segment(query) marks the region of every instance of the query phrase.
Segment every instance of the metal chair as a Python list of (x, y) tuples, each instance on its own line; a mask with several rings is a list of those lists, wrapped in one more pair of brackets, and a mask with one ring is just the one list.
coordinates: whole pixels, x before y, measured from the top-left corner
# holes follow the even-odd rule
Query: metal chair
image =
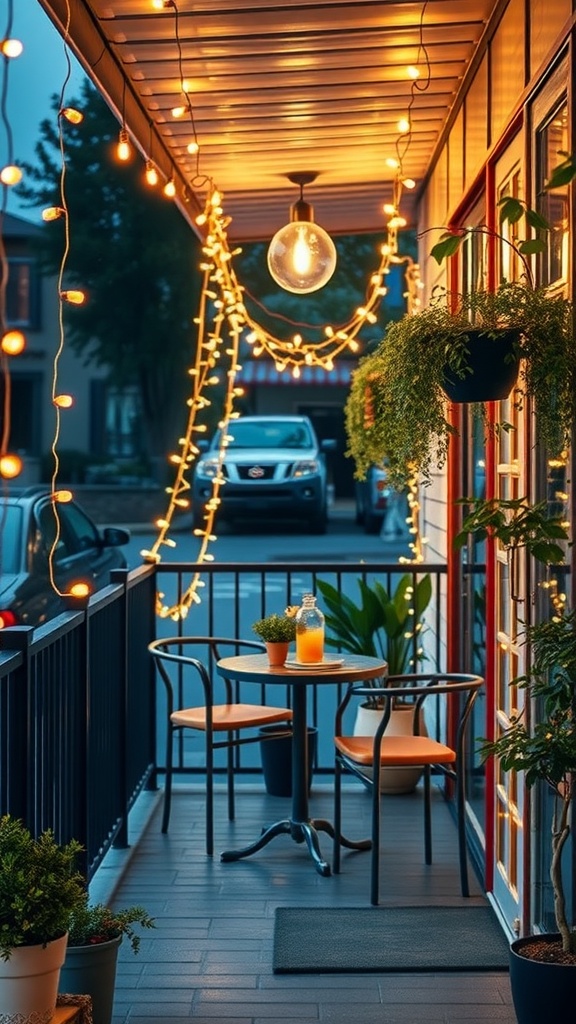
[[(213, 855), (213, 807), (214, 751), (221, 748), (227, 749), (227, 776), (228, 820), (233, 821), (235, 813), (234, 772), (234, 747), (260, 741), (264, 738), (258, 735), (239, 737), (241, 731), (275, 723), (290, 723), (293, 718), (291, 708), (241, 703), (234, 700), (234, 691), (231, 679), (223, 678), (225, 703), (214, 703), (213, 665), (223, 657), (240, 654), (265, 652), (264, 645), (256, 641), (211, 637), (175, 637), (155, 640), (148, 646), (166, 690), (167, 702), (167, 719), (166, 769), (162, 829), (163, 834), (168, 831), (170, 815), (173, 771), (173, 742), (175, 733), (185, 729), (197, 730), (205, 734), (206, 795), (206, 853)], [(180, 700), (184, 700), (184, 675), (193, 677), (192, 681), (200, 684), (201, 702), (194, 706), (175, 709), (175, 688), (168, 669), (171, 664), (178, 667), (177, 690)], [(198, 658), (189, 653), (193, 650), (199, 652)], [(216, 735), (222, 735), (226, 738), (216, 739)], [(270, 733), (264, 739), (273, 737)]]
[[(340, 872), (342, 772), (346, 770), (358, 776), (372, 791), (371, 881), (370, 898), (373, 906), (379, 903), (380, 823), (381, 803), (379, 767), (422, 767), (424, 782), (424, 828), (425, 864), (432, 864), (431, 805), (431, 772), (434, 768), (455, 782), (461, 892), (463, 896), (469, 896), (465, 827), (465, 768), (464, 759), (466, 726), (475, 701), (484, 681), (481, 676), (461, 673), (427, 674), (422, 673), (388, 677), (386, 687), (377, 688), (351, 684), (337, 710), (335, 727), (334, 840), (334, 873)], [(343, 713), (353, 698), (382, 698), (384, 709), (381, 721), (374, 737), (342, 735)], [(432, 698), (445, 702), (441, 718), (454, 728), (455, 744), (453, 748), (433, 738), (419, 735), (420, 711), (424, 703)], [(413, 735), (386, 737), (385, 731), (394, 701), (409, 701), (413, 708)], [(371, 773), (365, 774), (367, 768), (373, 768)]]

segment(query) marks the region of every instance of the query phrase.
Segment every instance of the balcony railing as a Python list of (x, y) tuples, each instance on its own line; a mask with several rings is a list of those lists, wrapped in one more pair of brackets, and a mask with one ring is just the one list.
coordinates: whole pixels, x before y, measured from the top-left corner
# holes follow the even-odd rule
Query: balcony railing
[[(83, 608), (66, 612), (40, 628), (18, 627), (0, 630), (0, 811), (21, 817), (36, 834), (50, 826), (61, 843), (75, 836), (85, 847), (83, 871), (90, 880), (110, 847), (128, 844), (127, 815), (142, 788), (155, 788), (157, 775), (162, 772), (165, 741), (165, 710), (162, 693), (156, 693), (152, 662), (146, 645), (158, 635), (217, 635), (252, 637), (251, 624), (256, 618), (299, 602), (304, 591), (314, 590), (317, 579), (324, 579), (353, 596), (358, 594), (356, 579), (379, 580), (390, 590), (406, 570), (416, 577), (431, 573), (434, 594), (426, 616), (428, 665), (443, 667), (440, 625), (444, 615), (443, 564), (420, 565), (282, 562), (270, 566), (257, 563), (191, 565), (187, 563), (165, 563), (112, 572), (111, 584), (88, 600)], [(201, 604), (195, 605), (186, 620), (156, 617), (156, 591), (163, 591), (170, 602), (178, 602), (198, 567), (205, 583)], [(336, 697), (332, 687), (320, 687), (309, 695), (311, 724), (326, 724), (330, 737)], [(202, 773), (201, 761), (192, 742), (180, 746), (175, 753), (175, 771), (181, 774)], [(261, 771), (256, 747), (238, 748), (238, 772)], [(316, 771), (331, 772), (331, 759), (320, 743)], [(185, 701), (185, 683), (178, 679), (179, 697)], [(265, 686), (258, 695), (266, 701)], [(278, 700), (278, 687), (270, 702)]]

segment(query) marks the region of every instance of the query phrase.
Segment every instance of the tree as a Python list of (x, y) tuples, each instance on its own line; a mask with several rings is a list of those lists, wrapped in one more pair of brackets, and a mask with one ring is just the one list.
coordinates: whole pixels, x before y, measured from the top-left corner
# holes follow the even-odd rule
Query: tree
[[(65, 307), (66, 341), (91, 364), (108, 367), (110, 383), (118, 387), (137, 385), (140, 396), (147, 456), (161, 459), (175, 449), (186, 418), (186, 401), (190, 379), (186, 370), (193, 364), (196, 332), (193, 320), (198, 308), (201, 281), (199, 269), (200, 242), (175, 206), (144, 183), (143, 163), (136, 155), (128, 165), (115, 162), (114, 149), (118, 136), (118, 123), (99, 94), (88, 82), (82, 88), (81, 98), (69, 104), (83, 111), (84, 119), (79, 126), (64, 122), (65, 192), (71, 243), (65, 269), (65, 284), (67, 288), (79, 287), (87, 292), (88, 300), (84, 306)], [(29, 207), (61, 206), (62, 163), (56, 121), (42, 120), (36, 147), (37, 166), (24, 165), (26, 183), (18, 187), (19, 194)], [(58, 274), (65, 245), (64, 219), (48, 223), (41, 233), (39, 255), (44, 271)], [(58, 112), (58, 96), (54, 96), (52, 106)]]

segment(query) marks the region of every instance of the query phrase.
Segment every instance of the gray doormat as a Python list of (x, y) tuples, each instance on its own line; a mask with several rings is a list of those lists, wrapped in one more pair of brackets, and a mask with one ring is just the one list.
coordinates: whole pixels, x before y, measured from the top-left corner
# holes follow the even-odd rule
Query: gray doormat
[(273, 969), (275, 973), (376, 972), (508, 970), (508, 942), (490, 906), (456, 907), (420, 907), (304, 908), (277, 907), (275, 921)]

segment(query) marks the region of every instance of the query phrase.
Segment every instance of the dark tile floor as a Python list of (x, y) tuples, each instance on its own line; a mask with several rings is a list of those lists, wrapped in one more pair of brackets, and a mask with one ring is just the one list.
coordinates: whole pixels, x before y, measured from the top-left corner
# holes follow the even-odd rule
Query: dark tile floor
[[(317, 1021), (333, 1024), (476, 1024), (515, 1024), (507, 973), (461, 972), (376, 974), (275, 975), (272, 971), (274, 913), (276, 906), (368, 905), (369, 853), (345, 854), (341, 875), (324, 878), (315, 871), (306, 849), (283, 836), (249, 859), (227, 864), (205, 856), (202, 794), (197, 788), (176, 791), (169, 835), (161, 836), (157, 794), (145, 797), (151, 814), (140, 840), (132, 847), (127, 865), (123, 854), (114, 852), (93, 886), (93, 895), (107, 897), (123, 871), (114, 897), (118, 906), (141, 903), (156, 917), (157, 928), (143, 935), (140, 954), (133, 956), (125, 942), (120, 953), (113, 1024), (163, 1024), (191, 1020), (215, 1024), (306, 1024)], [(382, 904), (422, 905), (422, 928), (426, 927), (426, 905), (461, 905), (457, 872), (455, 827), (439, 793), (434, 806), (434, 865), (423, 865), (421, 802), (418, 795), (383, 797)], [(259, 784), (240, 791), (235, 824), (225, 821), (224, 795), (218, 794), (216, 816), (216, 850), (245, 844), (258, 836), (263, 824), (287, 815), (289, 800), (268, 796)], [(350, 835), (368, 835), (369, 795), (356, 784), (346, 795), (345, 817)], [(331, 797), (326, 784), (314, 787), (311, 813), (332, 818)], [(480, 885), (474, 878), (472, 903), (485, 902)], [(331, 860), (329, 838), (323, 836), (323, 853)]]

